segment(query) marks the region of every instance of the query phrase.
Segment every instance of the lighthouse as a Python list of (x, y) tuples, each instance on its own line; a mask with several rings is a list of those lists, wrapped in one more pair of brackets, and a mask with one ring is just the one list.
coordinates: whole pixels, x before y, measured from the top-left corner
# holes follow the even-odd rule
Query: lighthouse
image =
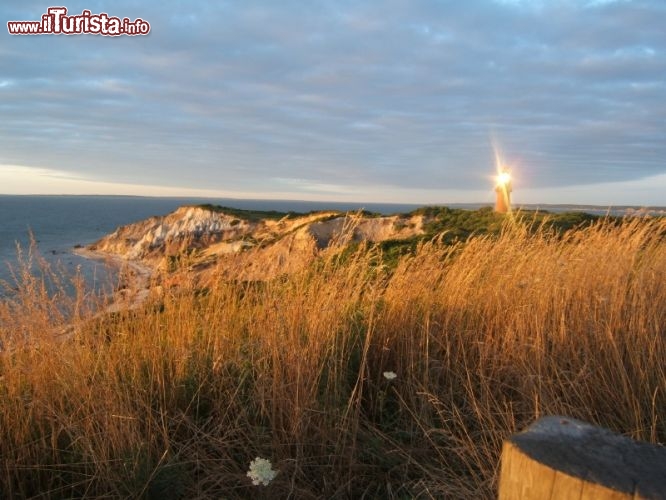
[(511, 182), (511, 178), (509, 172), (504, 168), (497, 177), (497, 181), (495, 189), (496, 195), (495, 212), (500, 213), (506, 213), (511, 211), (511, 193), (512, 189)]

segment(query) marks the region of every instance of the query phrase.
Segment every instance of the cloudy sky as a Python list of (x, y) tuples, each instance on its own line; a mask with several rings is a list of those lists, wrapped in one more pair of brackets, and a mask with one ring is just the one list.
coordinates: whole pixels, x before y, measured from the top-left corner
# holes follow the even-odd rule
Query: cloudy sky
[(512, 170), (516, 202), (666, 205), (666, 2), (662, 0), (609, 0), (269, 1), (93, 0), (65, 2), (71, 15), (84, 10), (150, 22), (149, 36), (11, 36), (5, 22), (12, 20), (39, 20), (51, 3), (31, 0), (2, 0), (0, 44), (0, 193), (64, 193), (231, 196), (256, 198), (433, 203), (492, 201), (495, 147)]

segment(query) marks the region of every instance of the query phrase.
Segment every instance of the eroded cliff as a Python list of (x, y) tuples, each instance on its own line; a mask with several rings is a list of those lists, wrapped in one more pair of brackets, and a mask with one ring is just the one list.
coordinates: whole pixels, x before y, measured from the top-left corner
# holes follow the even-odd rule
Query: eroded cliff
[(251, 212), (208, 206), (184, 206), (165, 216), (154, 217), (121, 227), (90, 246), (89, 250), (117, 256), (127, 261), (137, 261), (168, 272), (182, 263), (184, 255), (192, 272), (209, 276), (213, 273), (228, 279), (262, 280), (303, 269), (321, 252), (332, 246), (357, 241), (379, 242), (413, 237), (424, 233), (425, 216), (421, 215), (410, 216), (404, 215), (380, 216), (329, 211), (306, 214), (277, 214), (273, 212)]

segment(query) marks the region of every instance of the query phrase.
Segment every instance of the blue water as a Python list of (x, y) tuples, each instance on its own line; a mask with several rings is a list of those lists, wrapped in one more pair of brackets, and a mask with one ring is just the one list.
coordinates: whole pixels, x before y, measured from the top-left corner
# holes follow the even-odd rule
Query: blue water
[[(210, 203), (244, 209), (305, 212), (325, 209), (348, 210), (364, 209), (385, 214), (409, 212), (419, 205), (362, 203), (343, 203), (296, 201), (221, 199), (199, 198), (166, 198), (111, 196), (16, 196), (0, 195), (0, 280), (13, 284), (10, 267), (17, 268), (17, 243), (26, 252), (30, 246), (30, 232), (35, 238), (38, 251), (52, 267), (60, 266), (66, 274), (73, 276), (79, 269), (89, 285), (108, 285), (110, 277), (102, 263), (80, 257), (72, 253), (74, 245), (86, 245), (115, 230), (118, 226), (128, 224), (155, 215), (164, 215), (183, 205), (190, 204)], [(604, 207), (560, 205), (550, 205), (541, 207), (554, 212), (577, 210), (600, 214), (608, 213), (609, 209)], [(483, 204), (452, 204), (448, 206), (473, 209)], [(613, 214), (623, 213), (626, 207), (618, 207), (609, 212)], [(538, 208), (533, 205), (525, 208)]]
[(112, 231), (118, 226), (150, 216), (168, 212), (179, 205), (175, 200), (121, 197), (73, 196), (0, 196), (0, 279), (15, 285), (10, 269), (18, 267), (17, 244), (25, 256), (30, 248), (30, 234), (35, 239), (37, 252), (54, 268), (61, 268), (67, 275), (73, 276), (78, 268), (90, 283), (108, 281), (107, 269), (99, 262), (85, 259), (72, 253), (74, 245), (91, 243), (105, 234)]

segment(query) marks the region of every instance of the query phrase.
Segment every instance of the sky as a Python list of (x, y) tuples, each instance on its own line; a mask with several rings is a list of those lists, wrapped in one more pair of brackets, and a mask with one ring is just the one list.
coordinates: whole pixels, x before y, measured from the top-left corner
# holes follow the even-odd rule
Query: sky
[(578, 203), (608, 205), (666, 205), (666, 2), (662, 0), (402, 0), (270, 1), (94, 0), (65, 2), (70, 14), (90, 13), (146, 20), (152, 29), (146, 36), (52, 35), (10, 36), (6, 21), (39, 20), (52, 4), (31, 0), (1, 0), (0, 15), (0, 194), (124, 194), (440, 204), (493, 201), (496, 151), (513, 176), (514, 203)]

